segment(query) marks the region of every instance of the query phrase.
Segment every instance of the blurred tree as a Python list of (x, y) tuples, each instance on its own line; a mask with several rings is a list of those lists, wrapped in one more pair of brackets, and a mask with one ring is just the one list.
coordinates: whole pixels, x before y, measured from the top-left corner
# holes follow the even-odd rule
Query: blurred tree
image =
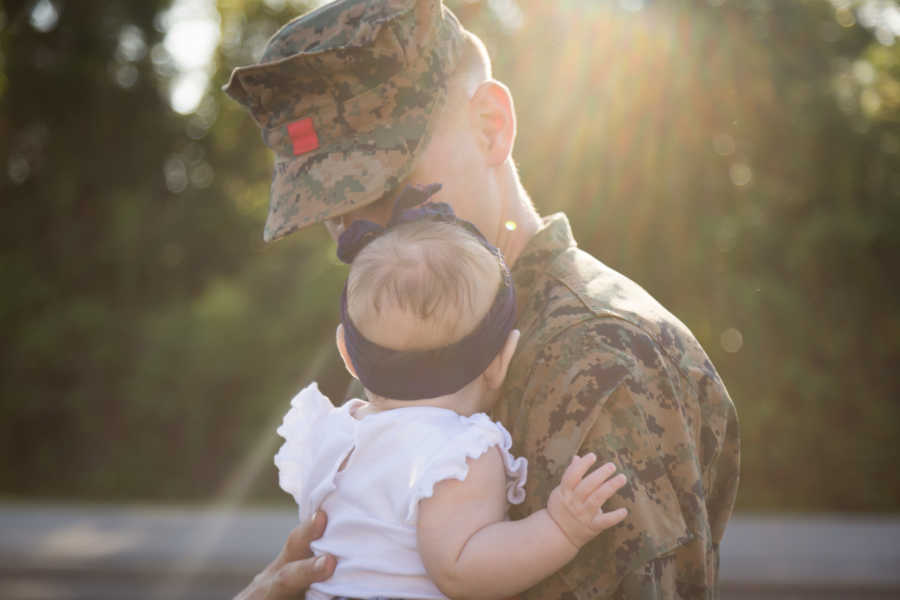
[[(542, 213), (566, 210), (582, 246), (645, 286), (694, 330), (719, 368), (738, 406), (744, 437), (744, 470), (739, 502), (741, 508), (793, 510), (898, 510), (900, 486), (893, 474), (900, 447), (900, 379), (893, 372), (900, 356), (897, 266), (900, 250), (900, 51), (889, 25), (897, 3), (840, 1), (630, 0), (448, 0), (465, 24), (484, 38), (495, 60), (496, 77), (510, 85), (517, 103), (519, 134), (515, 155), (526, 186)], [(312, 5), (284, 0), (139, 0), (125, 1), (5, 0), (0, 17), (0, 190), (9, 213), (0, 222), (0, 327), (0, 492), (10, 495), (115, 499), (209, 499), (225, 493), (286, 500), (272, 482), (273, 429), (289, 395), (315, 375), (338, 395), (345, 380), (331, 344), (342, 275), (323, 230), (305, 231), (266, 247), (261, 243), (271, 160), (250, 117), (218, 90), (233, 66), (254, 62), (275, 28)], [(178, 28), (193, 19), (218, 33), (217, 49), (208, 65), (194, 55), (194, 82), (211, 83), (194, 104), (179, 57)]]
[[(10, 213), (0, 223), (3, 294), (0, 317), (7, 342), (1, 349), (3, 414), (1, 463), (5, 487), (15, 490), (66, 490), (83, 485), (82, 475), (123, 435), (122, 385), (137, 356), (139, 341), (135, 327), (138, 314), (169, 291), (151, 279), (147, 243), (171, 206), (161, 169), (176, 126), (167, 116), (168, 106), (158, 91), (147, 49), (159, 40), (152, 22), (162, 2), (120, 3), (83, 2), (79, 5), (43, 0), (36, 2), (5, 2), (2, 47), (5, 86), (0, 99), (4, 177), (0, 185)], [(83, 439), (105, 430), (110, 432), (102, 444)]]
[[(260, 231), (267, 197), (268, 157), (256, 143), (259, 134), (243, 113), (230, 106), (219, 115), (220, 94), (213, 89), (191, 114), (179, 115), (170, 108), (169, 91), (178, 70), (164, 44), (166, 2), (38, 2), (8, 2), (3, 10), (0, 126), (4, 172), (0, 189), (11, 211), (0, 223), (0, 260), (3, 289), (0, 316), (6, 342), (0, 349), (3, 373), (0, 390), (0, 489), (12, 494), (79, 495), (90, 497), (205, 498), (214, 492), (301, 378), (304, 362), (334, 332), (320, 313), (330, 316), (341, 270), (328, 271), (322, 234), (282, 245), (280, 259), (263, 257)], [(257, 3), (248, 7), (263, 41), (287, 15), (270, 13)], [(267, 380), (270, 366), (282, 365), (279, 381)], [(263, 488), (271, 489), (272, 473), (267, 471)]]

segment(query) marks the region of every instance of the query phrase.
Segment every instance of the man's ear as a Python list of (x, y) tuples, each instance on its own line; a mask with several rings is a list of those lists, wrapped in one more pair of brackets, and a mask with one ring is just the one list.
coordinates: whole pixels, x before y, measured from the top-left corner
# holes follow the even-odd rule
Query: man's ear
[(344, 363), (345, 367), (352, 377), (358, 379), (356, 372), (349, 357), (346, 347), (343, 325), (339, 324), (336, 330), (336, 345), (339, 353)]
[(505, 85), (496, 81), (490, 80), (482, 83), (477, 87), (469, 102), (469, 117), (478, 137), (479, 145), (487, 158), (489, 166), (498, 166), (504, 163), (511, 155), (516, 133), (516, 117), (511, 93)]
[(499, 389), (502, 385), (505, 379), (511, 359), (516, 350), (520, 335), (520, 330), (514, 329), (510, 333), (502, 349), (484, 372), (484, 377), (489, 389)]

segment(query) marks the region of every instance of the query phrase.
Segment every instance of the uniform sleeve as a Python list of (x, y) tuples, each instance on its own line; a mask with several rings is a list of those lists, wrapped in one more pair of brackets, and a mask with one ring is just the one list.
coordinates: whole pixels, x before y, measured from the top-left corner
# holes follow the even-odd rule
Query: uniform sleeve
[(679, 492), (685, 485), (700, 485), (688, 413), (680, 402), (679, 379), (647, 334), (617, 319), (594, 319), (591, 323), (566, 330), (544, 349), (532, 364), (533, 371), (524, 390), (522, 408), (529, 416), (524, 438), (524, 452), (531, 460), (526, 512), (542, 508), (573, 454), (597, 453), (598, 465), (611, 460), (628, 478), (628, 484), (603, 507), (609, 510), (624, 506), (630, 513), (624, 522), (607, 531), (585, 546), (575, 559), (554, 576), (522, 595), (523, 599), (558, 598), (573, 592), (579, 600), (612, 597), (627, 575), (638, 573), (647, 565), (691, 541), (692, 535), (686, 522)]

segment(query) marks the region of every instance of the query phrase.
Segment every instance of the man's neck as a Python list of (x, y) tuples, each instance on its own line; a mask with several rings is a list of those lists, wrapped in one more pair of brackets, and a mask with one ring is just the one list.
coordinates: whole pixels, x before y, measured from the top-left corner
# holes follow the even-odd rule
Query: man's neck
[(540, 216), (533, 207), (530, 198), (513, 170), (507, 181), (507, 185), (504, 191), (500, 228), (496, 236), (496, 245), (503, 254), (508, 266), (512, 267), (531, 238), (537, 233), (541, 225), (541, 220)]

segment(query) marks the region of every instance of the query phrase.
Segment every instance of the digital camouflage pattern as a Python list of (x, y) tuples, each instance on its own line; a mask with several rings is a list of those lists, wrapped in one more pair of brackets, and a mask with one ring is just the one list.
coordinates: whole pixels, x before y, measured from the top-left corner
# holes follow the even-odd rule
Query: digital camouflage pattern
[[(303, 227), (365, 206), (396, 188), (407, 175), (419, 153), (427, 145), (434, 116), (446, 102), (448, 76), (453, 73), (462, 49), (462, 27), (440, 0), (338, 0), (289, 22), (270, 39), (259, 64), (236, 68), (223, 91), (246, 107), (262, 130), (263, 140), (276, 154), (268, 217), (263, 239), (275, 240)], [(318, 147), (297, 152), (288, 125), (310, 118)]]
[(639, 286), (577, 248), (564, 214), (550, 216), (511, 269), (520, 303), (518, 324), (522, 336), (493, 416), (503, 422), (513, 437), (513, 454), (527, 457), (529, 464), (526, 501), (510, 510), (515, 520), (543, 508), (574, 454), (597, 453), (598, 465), (611, 460), (628, 476), (628, 483), (604, 508), (610, 510), (623, 506), (630, 512), (623, 522), (586, 545), (571, 564), (520, 597), (528, 599), (661, 598), (712, 598), (717, 596), (718, 547), (734, 503), (739, 477), (739, 433), (735, 408), (713, 365), (689, 330)]

